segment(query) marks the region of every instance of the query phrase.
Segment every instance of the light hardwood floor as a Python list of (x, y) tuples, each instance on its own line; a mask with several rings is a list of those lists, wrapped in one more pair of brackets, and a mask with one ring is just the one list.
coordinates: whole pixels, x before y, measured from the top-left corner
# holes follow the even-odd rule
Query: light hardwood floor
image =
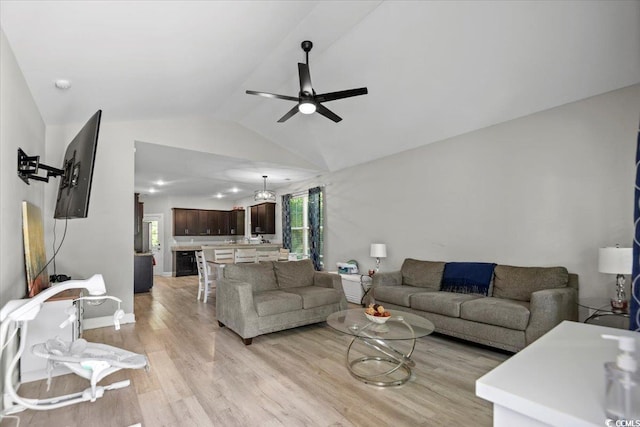
[[(459, 425), (490, 426), (492, 422), (492, 406), (475, 395), (475, 380), (508, 358), (506, 354), (436, 335), (419, 339), (413, 357), (416, 363), (413, 377), (404, 385), (391, 388), (380, 388), (361, 383), (350, 376), (344, 364), (345, 351), (350, 339), (322, 323), (257, 337), (250, 346), (245, 346), (239, 337), (229, 330), (218, 326), (215, 315), (215, 294), (205, 303), (196, 301), (197, 277), (171, 278), (156, 277), (152, 292), (135, 295), (136, 324), (123, 325), (119, 332), (110, 327), (85, 331), (84, 337), (89, 341), (106, 343), (148, 355), (152, 370), (123, 370), (103, 380), (105, 384), (129, 378), (133, 381), (130, 387), (108, 392), (94, 403), (83, 403), (51, 411), (26, 411), (19, 414), (22, 427), (89, 426), (129, 426), (140, 422), (144, 427), (169, 426), (432, 426)], [(53, 378), (50, 392), (46, 392), (46, 381), (27, 383), (21, 387), (20, 394), (27, 397), (49, 397), (82, 390), (88, 386), (87, 381), (73, 374)], [(5, 419), (0, 426), (15, 426), (15, 420)]]

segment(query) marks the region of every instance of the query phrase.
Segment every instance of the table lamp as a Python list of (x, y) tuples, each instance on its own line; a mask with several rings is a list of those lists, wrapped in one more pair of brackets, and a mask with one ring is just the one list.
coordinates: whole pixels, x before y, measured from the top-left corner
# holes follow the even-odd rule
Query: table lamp
[(632, 256), (633, 252), (632, 248), (621, 248), (617, 246), (615, 247), (607, 247), (599, 249), (598, 272), (609, 274), (616, 274), (616, 292), (615, 296), (611, 301), (612, 308), (616, 310), (626, 310), (628, 302), (624, 287), (625, 281), (624, 274), (632, 274)]
[(376, 272), (380, 271), (379, 270), (380, 264), (380, 258), (384, 258), (387, 256), (386, 251), (386, 244), (380, 243), (372, 243), (370, 249), (370, 256), (376, 258)]

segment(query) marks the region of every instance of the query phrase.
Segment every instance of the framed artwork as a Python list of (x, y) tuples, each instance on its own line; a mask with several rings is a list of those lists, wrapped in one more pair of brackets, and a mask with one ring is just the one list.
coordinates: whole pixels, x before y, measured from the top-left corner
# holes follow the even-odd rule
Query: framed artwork
[(50, 287), (49, 278), (46, 266), (46, 255), (44, 239), (43, 221), (41, 209), (26, 201), (22, 201), (23, 234), (27, 283), (27, 296), (32, 297), (36, 295), (42, 290)]

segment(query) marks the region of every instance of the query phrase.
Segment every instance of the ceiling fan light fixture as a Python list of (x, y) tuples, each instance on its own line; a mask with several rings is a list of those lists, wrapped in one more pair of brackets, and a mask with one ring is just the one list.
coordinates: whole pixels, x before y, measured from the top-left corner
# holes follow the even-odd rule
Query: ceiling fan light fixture
[(270, 98), (296, 102), (298, 103), (276, 122), (280, 123), (284, 123), (299, 112), (306, 115), (312, 114), (316, 112), (336, 123), (340, 122), (343, 119), (326, 107), (323, 103), (361, 95), (365, 95), (369, 92), (366, 87), (345, 90), (333, 92), (317, 94), (312, 85), (311, 80), (309, 66), (309, 52), (314, 45), (311, 41), (306, 40), (302, 42), (301, 46), (305, 54), (306, 59), (305, 63), (298, 62), (298, 73), (300, 86), (300, 90), (297, 97), (250, 90), (246, 90), (247, 94), (260, 96)]
[(266, 186), (266, 182), (267, 176), (263, 176), (264, 183), (264, 187), (260, 190), (256, 190), (254, 193), (254, 200), (257, 201), (276, 201), (276, 196), (274, 191), (270, 190), (268, 190)]
[(305, 114), (312, 114), (316, 111), (316, 107), (315, 103), (308, 101), (303, 101), (298, 105), (298, 109), (300, 113)]

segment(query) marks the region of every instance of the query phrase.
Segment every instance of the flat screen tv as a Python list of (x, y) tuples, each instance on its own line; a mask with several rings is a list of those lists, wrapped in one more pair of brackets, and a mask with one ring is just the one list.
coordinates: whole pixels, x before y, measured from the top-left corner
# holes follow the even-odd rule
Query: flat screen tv
[(87, 218), (95, 158), (102, 110), (98, 110), (87, 122), (67, 147), (62, 168), (64, 172), (60, 180), (54, 218), (59, 219)]

